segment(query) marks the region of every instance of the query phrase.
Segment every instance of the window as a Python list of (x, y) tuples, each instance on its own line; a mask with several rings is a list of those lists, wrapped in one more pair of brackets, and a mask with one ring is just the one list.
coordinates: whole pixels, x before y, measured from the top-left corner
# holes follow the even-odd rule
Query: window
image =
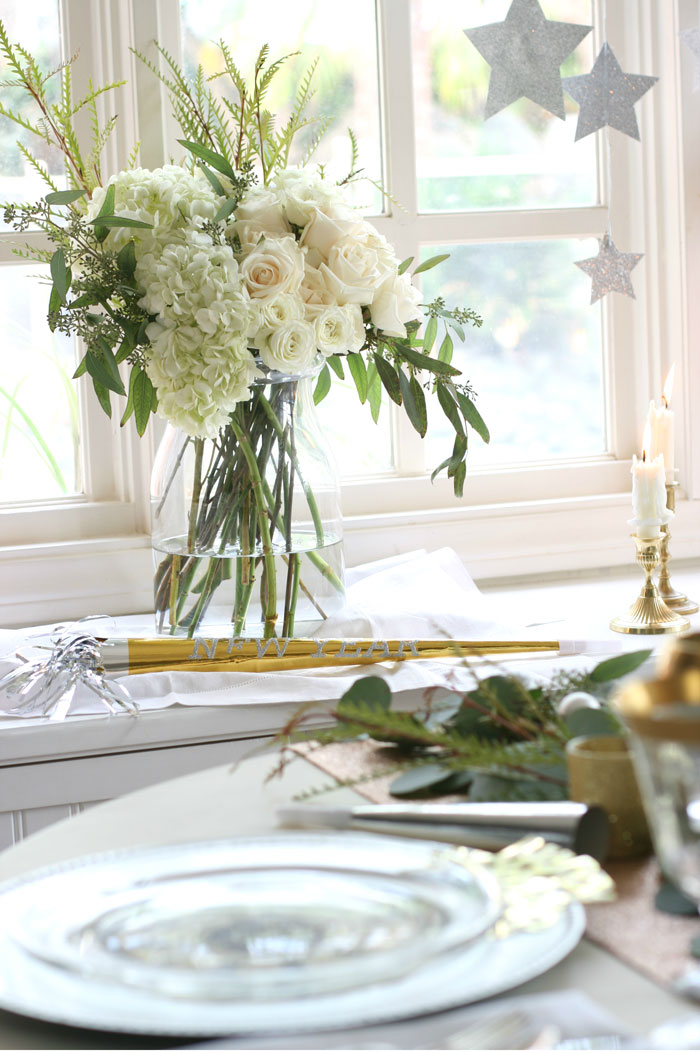
[[(567, 62), (562, 75), (587, 72), (606, 38), (627, 70), (659, 75), (659, 83), (637, 105), (641, 142), (608, 130), (574, 143), (576, 106), (569, 100), (565, 123), (523, 99), (488, 121), (482, 120), (489, 70), (462, 30), (505, 18), (510, 0), (360, 0), (346, 11), (319, 0), (241, 0), (235, 5), (218, 0), (63, 0), (60, 21), (64, 55), (81, 47), (80, 77), (125, 78), (113, 166), (123, 161), (133, 140), (142, 139), (141, 162), (153, 168), (175, 153), (177, 135), (159, 86), (128, 50), (131, 44), (148, 51), (154, 37), (187, 63), (214, 68), (216, 39), (231, 41), (244, 69), (265, 39), (275, 54), (301, 49), (293, 75), (319, 55), (317, 109), (336, 111), (338, 131), (327, 136), (321, 156), (331, 171), (345, 172), (349, 157), (345, 125), (359, 132), (362, 165), (388, 187), (402, 208), (384, 202), (368, 182), (357, 201), (402, 257), (451, 253), (445, 267), (422, 275), (424, 300), (438, 295), (481, 311), (486, 323), (455, 350), (455, 360), (473, 383), (493, 437), (489, 447), (472, 442), (465, 497), (457, 502), (443, 476), (430, 484), (429, 471), (445, 456), (439, 409), (433, 408), (428, 442), (421, 443), (403, 416), (384, 404), (377, 429), (352, 393), (334, 392), (335, 404), (322, 408), (331, 427), (342, 421), (337, 440), (343, 474), (348, 560), (353, 563), (422, 545), (452, 544), (478, 578), (629, 563), (625, 521), (629, 516), (629, 466), (650, 397), (659, 397), (665, 370), (675, 360), (680, 379), (675, 400), (682, 500), (674, 529), (674, 556), (696, 555), (700, 436), (689, 412), (692, 384), (700, 391), (700, 361), (687, 350), (700, 332), (700, 305), (685, 304), (684, 207), (689, 220), (688, 276), (699, 273), (696, 115), (700, 97), (692, 94), (692, 61), (679, 47), (678, 30), (698, 21), (690, 0), (604, 3), (593, 0), (541, 0), (546, 18), (595, 25)], [(92, 398), (67, 399), (63, 418), (39, 385), (29, 417), (56, 424), (50, 460), (14, 405), (10, 428), (0, 416), (0, 453), (13, 442), (36, 447), (37, 469), (2, 475), (16, 488), (0, 511), (0, 568), (7, 604), (24, 601), (4, 617), (10, 623), (109, 608), (118, 611), (149, 608), (147, 481), (151, 445), (104, 418)], [(36, 333), (44, 289), (27, 280), (0, 233), (0, 301), (16, 342), (2, 352), (2, 386), (21, 408), (30, 388), (23, 371), (30, 347), (42, 366), (30, 372), (63, 393), (75, 350)], [(589, 280), (573, 263), (594, 254), (610, 219), (619, 250), (645, 253), (633, 276), (635, 301), (613, 293), (591, 307)], [(56, 17), (58, 1), (41, 0), (50, 13), (33, 18), (43, 39), (55, 40), (40, 18)], [(15, 0), (1, 0), (0, 13), (8, 23), (24, 9)], [(16, 445), (6, 463), (25, 462)], [(284, 108), (283, 94), (270, 107)], [(10, 167), (0, 179), (17, 178)]]

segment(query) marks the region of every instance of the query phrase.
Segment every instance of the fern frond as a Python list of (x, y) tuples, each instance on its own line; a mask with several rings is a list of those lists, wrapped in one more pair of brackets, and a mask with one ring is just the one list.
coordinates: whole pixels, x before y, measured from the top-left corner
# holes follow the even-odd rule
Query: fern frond
[(58, 187), (50, 175), (48, 171), (31, 153), (20, 141), (16, 143), (20, 151), (31, 166), (40, 176), (52, 191), (57, 191)]
[(326, 116), (318, 119), (318, 129), (304, 155), (300, 163), (302, 167), (306, 165), (315, 152), (334, 118)]
[(128, 169), (132, 170), (136, 167), (141, 144), (141, 140), (138, 140), (130, 152), (127, 164)]

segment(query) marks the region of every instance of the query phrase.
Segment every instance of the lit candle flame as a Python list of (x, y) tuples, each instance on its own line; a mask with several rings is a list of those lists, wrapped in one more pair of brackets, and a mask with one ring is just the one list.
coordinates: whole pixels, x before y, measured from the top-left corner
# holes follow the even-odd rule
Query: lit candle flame
[(652, 441), (650, 421), (647, 419), (643, 435), (642, 444), (642, 462), (646, 461), (646, 451), (651, 449)]
[(665, 408), (668, 408), (671, 398), (674, 384), (675, 368), (675, 363), (673, 363), (670, 368), (663, 386), (662, 396), (664, 401)]

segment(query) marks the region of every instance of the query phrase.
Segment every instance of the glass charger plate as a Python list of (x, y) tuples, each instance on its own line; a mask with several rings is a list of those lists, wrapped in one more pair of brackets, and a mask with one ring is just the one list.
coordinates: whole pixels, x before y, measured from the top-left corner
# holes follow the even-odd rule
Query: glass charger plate
[(498, 940), (477, 936), (497, 917), (498, 905), (489, 881), (449, 860), (443, 846), (356, 835), (289, 835), (114, 853), (51, 868), (0, 888), (0, 1005), (7, 1009), (59, 1023), (124, 1032), (196, 1036), (337, 1028), (391, 1021), (470, 1002), (510, 988), (556, 964), (579, 941), (583, 925), (583, 910), (573, 907), (550, 930)]

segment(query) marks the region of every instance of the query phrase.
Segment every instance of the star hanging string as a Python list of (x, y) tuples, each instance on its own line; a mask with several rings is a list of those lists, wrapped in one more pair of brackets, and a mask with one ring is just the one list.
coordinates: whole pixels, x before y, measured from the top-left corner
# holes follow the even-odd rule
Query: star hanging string
[(504, 21), (463, 31), (491, 67), (491, 71), (485, 115), (487, 119), (522, 97), (526, 97), (561, 119), (565, 119), (565, 112), (560, 65), (591, 30), (591, 26), (552, 21), (545, 18), (538, 0), (513, 0)]
[(576, 266), (583, 270), (592, 280), (591, 305), (609, 292), (619, 292), (635, 299), (635, 295), (629, 274), (645, 254), (619, 253), (608, 233), (599, 242), (599, 251), (597, 256), (576, 262)]
[(693, 54), (695, 62), (694, 70), (693, 93), (700, 91), (700, 27), (693, 27), (681, 31), (680, 36), (683, 42)]
[(578, 140), (606, 126), (612, 127), (636, 140), (640, 138), (634, 105), (657, 81), (657, 77), (624, 73), (612, 50), (606, 42), (602, 47), (591, 73), (563, 79), (564, 89), (580, 106), (575, 138)]

